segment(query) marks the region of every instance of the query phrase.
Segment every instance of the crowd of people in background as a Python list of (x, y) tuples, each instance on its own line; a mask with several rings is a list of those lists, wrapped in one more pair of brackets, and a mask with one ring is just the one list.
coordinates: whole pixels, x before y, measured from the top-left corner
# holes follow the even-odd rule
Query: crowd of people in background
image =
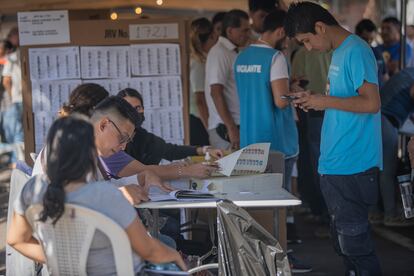
[[(61, 110), (61, 117), (53, 124), (45, 147), (36, 160), (33, 175), (47, 175), (52, 183), (48, 186), (45, 179), (36, 177), (29, 182), (18, 200), (14, 227), (24, 224), (24, 212), (29, 204), (47, 197), (53, 202), (54, 188), (69, 201), (87, 205), (87, 198), (77, 197), (71, 193), (79, 185), (94, 182), (84, 194), (101, 194), (94, 190), (100, 181), (137, 175), (141, 186), (106, 187), (107, 191), (117, 197), (120, 208), (128, 214), (128, 218), (119, 219), (117, 212), (109, 215), (120, 223), (130, 236), (143, 235), (142, 225), (126, 202), (137, 204), (148, 199), (148, 187), (153, 184), (167, 191), (172, 188), (163, 181), (189, 177), (206, 178), (219, 168), (213, 165), (174, 162), (168, 165), (158, 165), (162, 159), (172, 161), (182, 159), (188, 156), (209, 154), (215, 158), (223, 157), (225, 150), (236, 150), (253, 143), (270, 142), (271, 150), (283, 153), (285, 157), (284, 188), (300, 197), (309, 212), (308, 219), (319, 223), (321, 227), (315, 235), (321, 237), (331, 236), (336, 252), (343, 257), (347, 275), (381, 275), (381, 270), (370, 235), (370, 223), (394, 227), (412, 226), (414, 221), (403, 218), (396, 177), (400, 168), (398, 152), (398, 131), (414, 111), (414, 26), (408, 26), (405, 59), (407, 68), (400, 70), (400, 21), (393, 17), (383, 18), (379, 30), (373, 21), (364, 18), (357, 24), (353, 32), (342, 27), (329, 12), (317, 4), (306, 2), (292, 4), (287, 11), (277, 7), (275, 1), (249, 1), (249, 11), (233, 10), (216, 14), (211, 20), (205, 17), (194, 19), (190, 27), (190, 108), (190, 147), (171, 144), (140, 127), (144, 119), (144, 98), (133, 87), (120, 91), (117, 96), (110, 96), (104, 88), (94, 84), (83, 84), (72, 92), (69, 102)], [(23, 159), (22, 94), (18, 36), (17, 29), (12, 29), (6, 41), (0, 43), (0, 64), (2, 71), (2, 85), (0, 89), (2, 149), (11, 151), (11, 164)], [(77, 137), (94, 135), (94, 141), (85, 144), (84, 154), (89, 151), (88, 162), (75, 174), (68, 173), (56, 181), (56, 158), (65, 159), (69, 166), (80, 167), (74, 160), (58, 157), (73, 140), (60, 138), (58, 131), (68, 132), (75, 125), (80, 128), (72, 135)], [(132, 241), (133, 250), (147, 260), (174, 261), (185, 270), (181, 257), (153, 239), (148, 238), (146, 242), (152, 246), (145, 249)], [(294, 212), (288, 212), (288, 242), (301, 243), (295, 232)], [(293, 272), (309, 272), (313, 267), (298, 260), (290, 253), (289, 258)], [(8, 242), (24, 252), (29, 241), (13, 235)], [(59, 219), (61, 212), (45, 211), (42, 218)], [(170, 229), (161, 233), (177, 238), (177, 229)], [(173, 225), (177, 214), (164, 214)], [(44, 258), (38, 252), (32, 257), (42, 262)], [(162, 250), (164, 258), (159, 255), (151, 250)], [(73, 117), (73, 113), (82, 113), (84, 117)], [(105, 206), (99, 206), (99, 210), (106, 213)], [(37, 187), (37, 194), (29, 194)], [(101, 246), (97, 239), (93, 246)], [(61, 149), (54, 143), (61, 143)]]
[(6, 152), (10, 153), (10, 167), (15, 167), (16, 161), (19, 160), (24, 160), (24, 139), (22, 117), (23, 110), (22, 87), (22, 83), (19, 46), (19, 34), (17, 28), (13, 28), (9, 32), (7, 39), (0, 42), (0, 73), (1, 78), (0, 89), (0, 129), (1, 137), (0, 152), (4, 153)]

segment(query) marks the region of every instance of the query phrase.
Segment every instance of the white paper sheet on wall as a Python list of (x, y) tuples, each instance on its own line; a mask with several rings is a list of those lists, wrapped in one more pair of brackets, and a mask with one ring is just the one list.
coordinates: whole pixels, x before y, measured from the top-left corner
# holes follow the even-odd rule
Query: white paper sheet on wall
[(128, 87), (136, 89), (143, 95), (146, 119), (143, 127), (166, 140), (182, 145), (184, 139), (183, 102), (183, 89), (181, 79), (181, 70), (180, 49), (178, 44), (163, 44), (145, 44), (126, 46), (99, 46), (40, 48), (29, 49), (30, 68), (32, 84), (32, 108), (35, 115), (35, 140), (36, 150), (43, 145), (47, 131), (59, 109), (68, 99), (70, 92), (78, 85), (82, 83), (96, 83), (103, 86), (110, 94), (115, 95), (121, 90)]
[(35, 141), (35, 147), (36, 153), (39, 153), (45, 143), (48, 131), (50, 127), (53, 122), (57, 117), (57, 114), (52, 112), (36, 112), (38, 113), (34, 113), (34, 119)]
[(182, 89), (181, 78), (178, 76), (167, 76), (165, 77), (152, 77), (132, 78), (133, 82), (133, 88), (137, 89), (143, 95), (144, 105), (146, 110), (161, 108), (178, 107), (182, 107)]
[(121, 90), (127, 88), (132, 88), (136, 89), (135, 86), (136, 86), (134, 80), (131, 78), (126, 78), (124, 79), (93, 79), (83, 80), (82, 83), (95, 83), (100, 85), (104, 87), (111, 95), (115, 95)]
[(216, 161), (220, 166), (221, 170), (220, 173), (226, 176), (236, 175), (255, 174), (264, 172), (266, 168), (269, 154), (270, 147), (270, 143), (258, 143), (256, 144), (252, 144), (239, 150)]
[(30, 76), (31, 80), (49, 80), (72, 79), (80, 79), (80, 70), (79, 47), (56, 47), (54, 48), (33, 48), (29, 49), (29, 56)]
[(164, 109), (155, 109), (145, 112), (145, 120), (143, 126), (146, 130), (155, 134), (161, 137), (166, 140), (173, 141), (179, 141), (184, 139), (183, 124), (183, 120), (182, 109), (178, 108), (168, 108)]
[(81, 80), (56, 80), (54, 81), (32, 81), (32, 109), (35, 114), (38, 112), (51, 112), (56, 114), (62, 105), (68, 101), (70, 93), (79, 85), (81, 84)]
[(181, 75), (180, 49), (178, 44), (141, 44), (139, 45), (131, 45), (130, 48), (131, 70), (132, 75), (137, 76), (171, 75)]
[(31, 45), (50, 44), (69, 43), (70, 41), (69, 21), (68, 10), (61, 10), (59, 11), (49, 11), (27, 12), (18, 12), (18, 21), (20, 45)]
[(125, 78), (129, 77), (129, 46), (94, 46), (92, 47), (81, 47), (80, 51), (81, 53), (81, 70), (83, 79), (117, 78)]

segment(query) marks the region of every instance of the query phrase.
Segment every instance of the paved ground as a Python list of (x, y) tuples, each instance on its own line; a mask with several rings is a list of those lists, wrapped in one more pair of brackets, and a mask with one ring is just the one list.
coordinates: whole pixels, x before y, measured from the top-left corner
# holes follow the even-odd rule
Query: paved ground
[[(377, 251), (382, 267), (384, 276), (414, 276), (414, 250), (401, 245), (397, 243), (407, 242), (408, 247), (414, 240), (414, 227), (395, 229), (380, 227), (375, 227), (374, 232), (374, 238)], [(337, 256), (331, 244), (329, 238), (316, 238), (314, 232), (319, 226), (315, 224), (305, 222), (303, 216), (297, 216), (299, 234), (303, 241), (302, 245), (292, 245), (291, 247), (294, 251), (295, 256), (308, 263), (313, 265), (313, 272), (304, 274), (311, 276), (335, 276), (344, 275), (344, 270), (341, 257)], [(383, 238), (385, 231), (387, 239)], [(395, 240), (396, 242), (388, 240), (390, 239)]]
[[(378, 254), (382, 265), (384, 276), (414, 276), (414, 227), (399, 229), (394, 229), (382, 227), (376, 227), (374, 230), (374, 237)], [(298, 228), (299, 234), (303, 241), (302, 245), (293, 245), (289, 248), (293, 249), (295, 256), (313, 265), (313, 271), (304, 275), (312, 276), (335, 276), (344, 275), (342, 260), (335, 253), (328, 238), (316, 238), (314, 232), (319, 226), (305, 221), (304, 216), (297, 216)], [(0, 276), (5, 273), (5, 224), (7, 213), (8, 191), (8, 183), (10, 175), (10, 170), (0, 170)]]

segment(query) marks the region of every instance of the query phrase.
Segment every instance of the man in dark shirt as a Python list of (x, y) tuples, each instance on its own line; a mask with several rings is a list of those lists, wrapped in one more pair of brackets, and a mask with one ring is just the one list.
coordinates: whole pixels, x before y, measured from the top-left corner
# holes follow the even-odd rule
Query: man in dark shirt
[[(371, 46), (377, 34), (377, 28), (375, 24), (369, 19), (363, 19), (355, 26), (355, 33), (364, 40)], [(378, 70), (378, 75), (379, 87), (380, 89), (388, 79), (388, 74), (386, 65), (384, 59), (380, 50), (376, 48), (371, 47), (374, 53), (377, 62)]]

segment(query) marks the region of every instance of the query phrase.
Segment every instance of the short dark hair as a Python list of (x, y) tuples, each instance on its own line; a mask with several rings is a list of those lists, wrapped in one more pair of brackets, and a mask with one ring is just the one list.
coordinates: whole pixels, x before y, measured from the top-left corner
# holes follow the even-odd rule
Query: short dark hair
[(321, 22), (330, 26), (339, 26), (339, 24), (335, 18), (326, 9), (319, 5), (311, 2), (298, 2), (290, 5), (286, 16), (285, 25), (285, 30), (288, 37), (294, 37), (300, 33), (311, 33), (315, 34), (315, 22)]
[(225, 14), (225, 15), (222, 22), (222, 36), (227, 37), (227, 33), (226, 32), (229, 27), (233, 28), (237, 28), (241, 26), (241, 21), (242, 19), (249, 20), (249, 17), (247, 13), (241, 10), (235, 9), (233, 9)]
[(224, 17), (226, 13), (227, 12), (218, 12), (213, 16), (212, 21), (213, 26), (218, 23), (222, 22)]
[(254, 12), (260, 10), (267, 11), (265, 12), (270, 12), (275, 9), (276, 5), (276, 1), (274, 0), (250, 0), (248, 1), (249, 11)]
[(377, 31), (377, 28), (373, 21), (372, 21), (369, 19), (363, 19), (356, 25), (355, 29), (355, 33), (358, 35), (362, 34), (365, 31), (369, 32), (369, 33)]
[(279, 28), (284, 26), (284, 22), (286, 17), (286, 12), (282, 10), (277, 9), (273, 11), (266, 16), (263, 23), (263, 32), (268, 32), (268, 31), (272, 32)]
[(119, 116), (131, 122), (136, 128), (140, 127), (143, 121), (142, 114), (138, 113), (136, 109), (120, 96), (110, 96), (102, 101), (95, 107), (94, 112), (92, 116), (92, 120), (97, 117), (100, 118), (109, 114), (110, 113), (115, 113), (115, 116)]
[(136, 98), (139, 100), (140, 100), (142, 106), (144, 106), (143, 98), (141, 94), (136, 90), (132, 88), (125, 88), (117, 93), (117, 96), (124, 98), (124, 97), (128, 96)]
[(383, 19), (382, 22), (383, 23), (389, 23), (394, 25), (399, 28), (400, 28), (401, 24), (400, 20), (399, 20), (395, 17), (387, 17)]

